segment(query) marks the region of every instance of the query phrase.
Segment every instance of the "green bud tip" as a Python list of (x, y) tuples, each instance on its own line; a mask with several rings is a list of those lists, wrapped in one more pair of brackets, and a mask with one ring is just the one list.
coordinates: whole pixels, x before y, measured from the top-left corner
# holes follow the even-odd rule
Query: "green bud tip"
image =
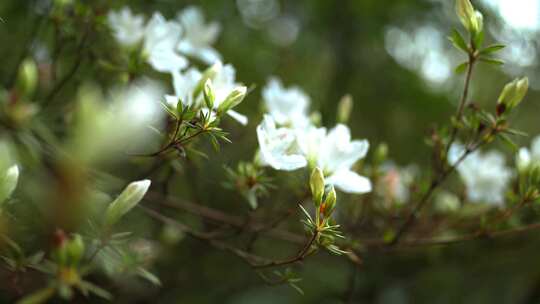
[(34, 92), (37, 86), (39, 75), (37, 66), (34, 60), (30, 58), (26, 58), (21, 64), (19, 68), (17, 82), (17, 87), (20, 93), (26, 96), (31, 96)]
[(346, 94), (348, 95), (343, 96), (340, 101), (338, 105), (338, 115), (337, 119), (339, 123), (347, 123), (350, 117), (353, 107), (353, 100), (350, 94)]
[(325, 206), (324, 211), (324, 213), (325, 217), (329, 217), (332, 213), (335, 207), (337, 198), (336, 192), (334, 186), (331, 186), (331, 187), (327, 195), (324, 206)]
[(503, 104), (508, 111), (519, 105), (525, 96), (528, 90), (529, 82), (527, 77), (520, 78), (516, 79), (509, 83), (505, 85), (498, 99), (498, 104)]
[(324, 175), (321, 169), (317, 167), (313, 169), (310, 179), (310, 187), (313, 199), (315, 206), (319, 206), (321, 204), (324, 193), (324, 183), (325, 185)]
[(247, 87), (243, 86), (239, 86), (234, 89), (225, 99), (219, 106), (217, 110), (220, 113), (224, 113), (230, 110), (235, 107), (243, 101), (247, 92)]
[(148, 190), (152, 182), (148, 179), (130, 183), (123, 191), (116, 200), (111, 203), (107, 209), (105, 217), (105, 225), (112, 225), (116, 223), (120, 218), (128, 212), (140, 202)]
[(210, 109), (213, 109), (215, 98), (214, 91), (211, 79), (207, 79), (204, 85), (203, 94), (204, 92), (204, 98), (206, 106)]

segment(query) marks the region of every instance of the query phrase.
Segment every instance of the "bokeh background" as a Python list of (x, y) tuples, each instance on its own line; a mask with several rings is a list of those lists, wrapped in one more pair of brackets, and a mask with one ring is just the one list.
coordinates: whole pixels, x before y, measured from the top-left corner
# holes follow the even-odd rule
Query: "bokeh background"
[[(391, 158), (401, 165), (416, 164), (429, 165), (429, 148), (423, 142), (431, 127), (448, 120), (453, 113), (463, 85), (463, 75), (456, 75), (453, 70), (463, 59), (446, 38), (451, 29), (460, 25), (454, 11), (454, 0), (318, 0), (300, 1), (266, 0), (204, 1), (155, 0), (110, 1), (112, 9), (128, 5), (135, 11), (149, 16), (155, 10), (170, 18), (187, 5), (200, 5), (208, 19), (221, 23), (222, 32), (215, 47), (237, 70), (237, 79), (256, 88), (238, 108), (252, 119), (245, 129), (232, 122), (225, 122), (234, 144), (225, 146), (220, 153), (211, 154), (211, 162), (200, 162), (198, 170), (188, 170), (173, 181), (175, 192), (185, 198), (216, 208), (246, 212), (247, 206), (239, 197), (221, 188), (220, 181), (224, 176), (222, 164), (234, 165), (237, 161), (251, 159), (257, 146), (255, 128), (262, 116), (261, 89), (271, 75), (280, 77), (286, 85), (299, 85), (312, 97), (312, 110), (320, 112), (325, 126), (335, 125), (337, 101), (348, 92), (354, 99), (354, 110), (349, 123), (354, 138), (367, 138), (374, 146), (382, 141), (389, 144)], [(355, 268), (345, 259), (322, 254), (305, 262), (299, 269), (305, 296), (286, 286), (266, 286), (247, 265), (230, 255), (188, 238), (166, 250), (153, 269), (165, 284), (159, 289), (142, 282), (129, 280), (130, 289), (118, 287), (122, 303), (464, 303), (540, 303), (540, 236), (533, 233), (525, 236), (452, 245), (448, 247), (413, 249), (388, 253), (365, 253), (362, 268)], [(502, 86), (515, 76), (529, 76), (531, 92), (513, 118), (517, 126), (533, 136), (540, 133), (539, 71), (540, 0), (477, 0), (472, 3), (483, 12), (488, 43), (502, 43), (509, 46), (500, 54), (506, 64), (500, 68), (480, 65), (473, 78), (471, 100), (487, 108), (494, 108)], [(6, 80), (36, 18), (36, 1), (2, 0), (0, 4), (0, 75)], [(141, 213), (135, 213), (126, 227), (155, 240), (161, 229)], [(87, 66), (77, 75), (78, 80), (96, 77), (106, 83), (107, 77)], [(261, 242), (259, 250), (270, 256), (284, 252), (271, 242)], [(519, 138), (518, 143), (528, 145), (531, 138)], [(65, 93), (65, 98), (72, 96), (78, 82), (74, 82), (72, 92)], [(120, 173), (125, 179), (134, 176), (131, 172)], [(38, 46), (30, 51), (40, 57)], [(284, 194), (277, 193), (272, 199), (279, 200)]]

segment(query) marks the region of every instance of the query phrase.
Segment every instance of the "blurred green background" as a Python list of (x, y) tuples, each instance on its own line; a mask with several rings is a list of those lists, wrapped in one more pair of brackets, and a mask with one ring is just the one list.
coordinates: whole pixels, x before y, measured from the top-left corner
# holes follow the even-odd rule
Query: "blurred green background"
[[(225, 146), (220, 153), (210, 152), (212, 163), (200, 162), (200, 173), (189, 172), (174, 179), (175, 191), (182, 197), (217, 208), (247, 212), (246, 204), (237, 196), (224, 190), (219, 183), (224, 177), (222, 163), (233, 166), (238, 160), (250, 160), (257, 146), (255, 128), (262, 116), (261, 89), (271, 75), (279, 76), (287, 86), (294, 84), (303, 88), (312, 98), (312, 110), (321, 112), (324, 126), (335, 125), (336, 106), (341, 96), (350, 93), (354, 99), (354, 110), (349, 124), (354, 138), (367, 138), (373, 146), (381, 142), (389, 143), (391, 158), (401, 165), (416, 163), (427, 167), (430, 159), (429, 148), (423, 142), (430, 128), (448, 120), (453, 113), (462, 87), (463, 75), (455, 75), (452, 69), (464, 60), (446, 38), (451, 29), (460, 26), (454, 12), (454, 2), (449, 0), (345, 0), (333, 1), (321, 0), (153, 1), (96, 1), (96, 7), (119, 8), (127, 4), (136, 12), (149, 16), (155, 10), (170, 18), (187, 5), (200, 5), (208, 19), (221, 23), (222, 32), (216, 46), (227, 63), (232, 63), (237, 68), (237, 79), (256, 88), (239, 107), (239, 112), (247, 114), (251, 120), (246, 128), (227, 121), (224, 128), (230, 132), (233, 144)], [(139, 281), (123, 282), (131, 287), (113, 286), (112, 292), (121, 294), (117, 303), (483, 303), (540, 303), (540, 239), (534, 232), (527, 236), (481, 241), (442, 248), (424, 248), (393, 252), (369, 252), (362, 256), (363, 266), (358, 270), (345, 259), (322, 254), (305, 262), (298, 270), (304, 279), (300, 284), (306, 293), (302, 296), (287, 286), (274, 287), (265, 285), (253, 270), (231, 255), (215, 250), (203, 243), (187, 238), (172, 248), (166, 248), (153, 269), (165, 284), (159, 289)], [(540, 133), (538, 93), (540, 86), (538, 50), (540, 27), (540, 0), (485, 0), (472, 2), (484, 13), (488, 44), (497, 42), (510, 45), (501, 55), (507, 63), (501, 68), (480, 65), (473, 78), (471, 100), (492, 110), (503, 85), (514, 77), (524, 75), (532, 81), (530, 93), (514, 118), (517, 126), (533, 136)], [(1, 0), (0, 5), (0, 74), (2, 82), (8, 78), (37, 17), (36, 10), (44, 1)], [(159, 227), (141, 213), (135, 213), (128, 227), (151, 239), (159, 235)], [(71, 85), (73, 90), (81, 80), (96, 77), (105, 83), (107, 76), (86, 66)], [(259, 252), (269, 256), (283, 254), (282, 247), (261, 241)], [(527, 146), (531, 138), (522, 138), (517, 141)], [(123, 172), (124, 177), (135, 176), (133, 172)], [(278, 192), (272, 199), (287, 197)]]

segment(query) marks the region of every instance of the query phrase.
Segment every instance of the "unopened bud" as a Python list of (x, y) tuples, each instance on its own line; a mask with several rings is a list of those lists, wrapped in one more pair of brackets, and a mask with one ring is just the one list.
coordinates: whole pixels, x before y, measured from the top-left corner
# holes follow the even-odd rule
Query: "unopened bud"
[(325, 217), (329, 217), (332, 213), (335, 207), (337, 198), (335, 190), (333, 186), (331, 186), (326, 198), (324, 205), (325, 206), (324, 209), (323, 213)]
[(324, 193), (324, 183), (325, 185), (324, 176), (322, 170), (317, 167), (312, 170), (312, 173), (310, 179), (310, 187), (313, 199), (314, 204), (318, 207), (321, 204)]
[(193, 91), (193, 96), (196, 97), (201, 93), (204, 88), (205, 84), (208, 79), (214, 79), (217, 74), (220, 73), (223, 68), (223, 66), (221, 62), (217, 62), (206, 70), (202, 75), (197, 85)]
[(27, 57), (21, 64), (19, 68), (17, 82), (17, 88), (20, 94), (25, 95), (23, 96), (29, 97), (33, 95), (37, 86), (38, 80), (38, 70), (36, 64), (33, 59)]
[(506, 110), (510, 110), (516, 107), (522, 101), (526, 94), (528, 90), (529, 83), (527, 76), (520, 79), (516, 79), (509, 83), (505, 85), (498, 99), (498, 104), (503, 104)]
[(74, 234), (72, 238), (67, 242), (65, 247), (66, 253), (67, 263), (71, 266), (77, 266), (84, 255), (85, 247), (82, 237), (78, 234)]
[(456, 12), (460, 20), (463, 25), (470, 33), (474, 35), (481, 32), (483, 28), (483, 18), (480, 12), (476, 11), (470, 1), (471, 0), (457, 0), (456, 5)]
[(245, 86), (239, 86), (232, 91), (218, 107), (217, 112), (220, 113), (224, 113), (232, 109), (238, 105), (242, 102), (246, 95), (247, 89)]
[(353, 100), (351, 96), (352, 95), (346, 94), (348, 95), (343, 96), (340, 101), (338, 105), (337, 114), (337, 122), (340, 123), (346, 124), (348, 121), (353, 108)]
[(379, 164), (383, 163), (386, 159), (388, 155), (388, 146), (387, 144), (383, 142), (384, 143), (380, 143), (375, 150), (374, 155), (374, 157), (375, 163)]
[(206, 105), (209, 109), (213, 109), (214, 105), (215, 97), (214, 91), (211, 80), (209, 79), (205, 82), (203, 91), (204, 99)]
[(520, 148), (516, 156), (515, 163), (516, 161), (516, 166), (519, 172), (523, 172), (530, 166), (531, 162), (531, 156), (529, 150), (526, 148)]
[(140, 180), (142, 181), (133, 182), (128, 185), (118, 197), (118, 198), (111, 203), (108, 207), (106, 211), (105, 218), (105, 225), (110, 226), (114, 225), (120, 218), (128, 212), (140, 202), (146, 193), (150, 186), (151, 182), (150, 180)]

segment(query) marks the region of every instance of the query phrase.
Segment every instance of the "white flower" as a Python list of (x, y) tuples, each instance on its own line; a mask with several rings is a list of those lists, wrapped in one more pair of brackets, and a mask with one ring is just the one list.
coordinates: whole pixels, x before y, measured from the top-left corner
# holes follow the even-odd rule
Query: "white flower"
[(177, 18), (184, 28), (184, 34), (178, 45), (178, 50), (183, 53), (200, 59), (208, 64), (212, 64), (220, 60), (222, 58), (217, 51), (210, 46), (216, 41), (221, 28), (218, 23), (213, 22), (206, 24), (202, 13), (200, 9), (194, 6), (190, 6), (179, 13)]
[(309, 122), (307, 112), (310, 101), (309, 97), (298, 87), (294, 87), (284, 88), (281, 82), (278, 78), (270, 78), (262, 93), (264, 101), (269, 113), (277, 123), (282, 125), (289, 124), (299, 127), (305, 127)]
[(196, 87), (200, 81), (202, 77), (202, 73), (195, 68), (191, 68), (183, 73), (179, 71), (172, 72), (173, 86), (176, 95), (167, 95), (165, 96), (167, 104), (172, 108), (176, 108), (178, 100), (180, 99), (184, 105), (189, 106), (193, 105), (197, 102), (194, 99), (193, 92)]
[[(213, 77), (212, 82), (215, 98), (214, 105), (214, 109), (217, 109), (222, 102), (236, 89), (244, 90), (246, 88), (235, 81), (235, 70), (233, 66), (229, 64), (223, 66), (221, 62), (217, 61), (219, 62), (215, 63), (213, 68), (216, 72), (216, 75)], [(233, 110), (230, 110), (226, 113), (243, 125), (247, 125), (249, 119), (245, 116)]]
[(299, 153), (298, 149), (295, 149), (295, 136), (294, 131), (288, 128), (277, 128), (273, 119), (270, 115), (265, 115), (263, 120), (257, 128), (257, 135), (261, 153), (262, 159), (264, 163), (278, 170), (292, 171), (306, 166), (307, 162), (304, 156)]
[(134, 15), (128, 7), (124, 7), (119, 11), (113, 11), (109, 12), (107, 17), (109, 25), (113, 31), (114, 37), (120, 44), (128, 47), (133, 46), (141, 41), (143, 37), (144, 31), (144, 17), (141, 15)]
[(188, 63), (186, 59), (175, 51), (175, 47), (179, 40), (182, 33), (182, 29), (180, 24), (174, 21), (168, 21), (159, 13), (154, 13), (154, 14), (148, 23), (144, 32), (144, 51), (148, 58), (149, 64), (158, 71), (163, 72), (171, 72), (178, 71), (185, 68)]
[(517, 169), (521, 171), (526, 169), (532, 164), (540, 164), (540, 136), (533, 139), (530, 150), (524, 147), (520, 148), (516, 157), (516, 163)]
[(315, 165), (322, 169), (327, 177), (326, 182), (334, 185), (342, 191), (352, 193), (363, 193), (370, 192), (372, 188), (371, 183), (367, 178), (359, 175), (351, 170), (352, 166), (366, 155), (369, 148), (369, 143), (365, 140), (351, 140), (350, 130), (347, 126), (339, 124), (326, 134), (326, 129), (310, 127), (306, 129), (306, 133), (302, 134), (301, 129), (298, 135), (298, 139), (299, 145), (303, 152), (310, 162), (311, 165)]
[[(503, 155), (496, 151), (492, 151), (485, 153), (481, 153), (477, 151), (470, 154), (457, 166), (457, 170), (466, 187), (468, 200), (472, 202), (484, 202), (496, 205), (502, 205), (504, 202), (504, 193), (512, 176), (512, 172), (505, 164), (505, 160)], [(464, 155), (465, 151), (464, 147), (459, 144), (455, 144), (450, 148), (449, 155), (449, 161), (452, 166)]]

